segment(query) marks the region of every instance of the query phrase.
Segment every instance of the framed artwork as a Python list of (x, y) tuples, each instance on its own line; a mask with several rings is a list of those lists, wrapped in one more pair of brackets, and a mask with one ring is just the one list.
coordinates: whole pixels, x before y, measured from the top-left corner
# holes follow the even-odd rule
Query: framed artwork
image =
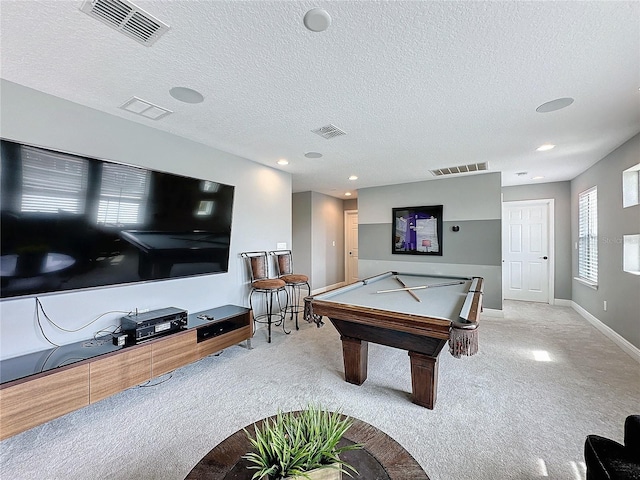
[(442, 256), (443, 206), (439, 205), (431, 206), (392, 208), (392, 254), (437, 255)]

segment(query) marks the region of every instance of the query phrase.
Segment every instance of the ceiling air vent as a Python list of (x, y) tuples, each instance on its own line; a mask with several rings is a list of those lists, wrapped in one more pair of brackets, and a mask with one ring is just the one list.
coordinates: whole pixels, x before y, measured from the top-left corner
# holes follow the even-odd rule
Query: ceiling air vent
[(317, 134), (326, 139), (330, 139), (347, 134), (344, 131), (332, 124), (331, 124), (312, 130), (312, 132)]
[(85, 0), (81, 6), (80, 10), (97, 19), (144, 45), (150, 46), (157, 41), (159, 37), (169, 30), (170, 27), (127, 0)]
[(488, 170), (488, 165), (486, 161), (482, 163), (474, 163), (466, 165), (436, 169), (430, 171), (432, 175), (437, 176), (448, 175)]
[(140, 115), (153, 120), (158, 120), (172, 113), (172, 111), (149, 102), (134, 96), (118, 108), (121, 108), (135, 114)]

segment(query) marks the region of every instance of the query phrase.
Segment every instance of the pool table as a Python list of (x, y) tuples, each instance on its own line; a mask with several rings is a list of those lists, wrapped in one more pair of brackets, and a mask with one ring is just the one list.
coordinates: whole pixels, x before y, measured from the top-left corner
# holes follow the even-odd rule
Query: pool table
[(137, 248), (139, 254), (138, 273), (141, 279), (169, 278), (173, 264), (190, 263), (219, 263), (222, 270), (226, 270), (228, 261), (229, 241), (228, 235), (220, 235), (205, 231), (168, 232), (157, 231), (124, 230), (120, 232), (121, 238)]
[[(345, 376), (347, 382), (360, 386), (367, 378), (368, 342), (394, 347), (408, 351), (411, 365), (412, 391), (412, 402), (433, 410), (436, 399), (438, 372), (438, 355), (451, 338), (450, 350), (454, 356), (459, 356), (460, 349), (454, 349), (454, 341), (460, 341), (460, 333), (475, 336), (482, 304), (483, 278), (422, 275), (394, 272), (387, 272), (327, 292), (305, 298), (305, 318), (321, 325), (323, 316), (327, 316), (341, 335)], [(474, 349), (463, 354), (474, 354)]]

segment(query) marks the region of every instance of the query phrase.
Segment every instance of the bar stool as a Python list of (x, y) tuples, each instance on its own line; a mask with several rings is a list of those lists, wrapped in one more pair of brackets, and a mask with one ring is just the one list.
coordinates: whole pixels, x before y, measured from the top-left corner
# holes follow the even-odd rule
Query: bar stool
[(310, 294), (310, 286), (306, 275), (294, 273), (292, 255), (291, 250), (278, 250), (269, 252), (269, 254), (275, 257), (276, 272), (279, 278), (285, 281), (288, 292), (288, 301), (285, 311), (290, 314), (293, 319), (295, 314), (296, 330), (299, 330), (298, 319), (298, 314), (304, 312), (304, 307), (301, 303), (302, 295), (302, 289), (306, 286), (308, 297)]
[[(269, 278), (268, 258), (266, 250), (256, 252), (242, 252), (240, 257), (244, 258), (251, 276), (251, 289), (249, 293), (249, 301), (251, 310), (254, 312), (254, 332), (255, 330), (255, 323), (264, 323), (268, 325), (268, 343), (271, 343), (271, 328), (272, 324), (277, 326), (282, 325), (285, 335), (291, 332), (286, 330), (284, 321), (288, 302), (288, 295), (285, 281), (280, 278)], [(256, 314), (253, 305), (253, 297), (255, 293), (262, 294), (264, 302), (264, 313)], [(285, 296), (285, 303), (283, 308), (280, 296), (283, 292)], [(277, 302), (278, 312), (273, 312), (274, 301)]]

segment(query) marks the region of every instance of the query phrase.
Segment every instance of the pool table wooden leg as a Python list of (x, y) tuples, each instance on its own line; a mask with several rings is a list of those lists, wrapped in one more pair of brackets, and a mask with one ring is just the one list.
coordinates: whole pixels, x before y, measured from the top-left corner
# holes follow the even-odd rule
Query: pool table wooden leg
[(349, 383), (360, 385), (367, 379), (368, 353), (368, 342), (358, 339), (349, 337), (341, 336), (343, 351), (343, 356), (345, 376), (345, 380)]
[(412, 402), (429, 409), (433, 409), (436, 400), (438, 373), (438, 357), (434, 357), (416, 352), (409, 351), (411, 362), (412, 394)]

